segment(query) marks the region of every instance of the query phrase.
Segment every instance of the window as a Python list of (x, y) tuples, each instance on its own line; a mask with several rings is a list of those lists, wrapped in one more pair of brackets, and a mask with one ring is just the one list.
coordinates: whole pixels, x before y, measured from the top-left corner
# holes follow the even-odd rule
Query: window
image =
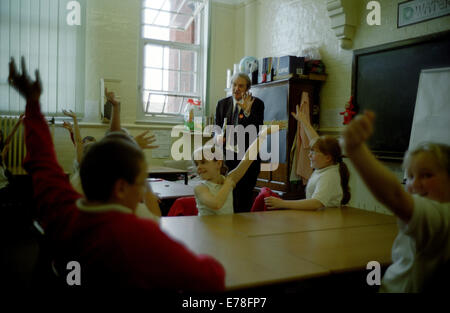
[(158, 120), (162, 122), (180, 122), (189, 99), (204, 100), (205, 62), (206, 55), (205, 24), (207, 6), (205, 7), (206, 0), (143, 0), (141, 37), (142, 69), (140, 88), (140, 94), (142, 101), (138, 110), (138, 120)]
[[(84, 53), (85, 15), (84, 10), (86, 4), (85, 0), (75, 1), (81, 5), (75, 9), (70, 5), (69, 0), (0, 0), (0, 115), (17, 115), (23, 112), (25, 107), (25, 100), (7, 84), (9, 58), (14, 57), (20, 71), (20, 57), (25, 56), (27, 67), (30, 75), (34, 80), (34, 70), (39, 68), (44, 90), (41, 97), (42, 113), (52, 116), (62, 116), (62, 109), (71, 109), (81, 117), (84, 113)], [(69, 25), (68, 18), (73, 10), (79, 10), (80, 25)]]

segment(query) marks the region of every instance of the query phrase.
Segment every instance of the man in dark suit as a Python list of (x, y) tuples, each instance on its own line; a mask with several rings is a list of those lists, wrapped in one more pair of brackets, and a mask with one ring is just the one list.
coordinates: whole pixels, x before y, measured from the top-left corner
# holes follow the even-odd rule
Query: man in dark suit
[[(232, 96), (223, 99), (218, 102), (216, 109), (215, 124), (223, 128), (225, 119), (228, 125), (241, 125), (245, 128), (250, 125), (254, 125), (258, 133), (260, 125), (263, 125), (264, 117), (264, 102), (260, 99), (252, 96), (249, 90), (251, 86), (251, 82), (247, 74), (243, 73), (238, 73), (233, 76), (231, 81), (232, 87)], [(260, 165), (261, 161), (258, 154), (258, 159), (254, 161), (245, 174), (233, 190), (233, 204), (235, 213), (244, 212), (249, 212), (251, 208), (253, 199), (253, 190), (256, 184), (256, 181), (260, 171)], [(257, 138), (250, 138), (249, 133), (245, 133), (245, 147), (238, 146), (239, 153), (233, 151), (231, 159), (226, 157), (227, 152), (224, 150), (225, 163), (230, 172), (239, 164), (240, 160), (239, 156), (243, 155), (251, 143), (250, 140), (254, 140)], [(234, 135), (225, 133), (224, 137), (217, 136), (218, 140), (223, 142), (225, 147), (230, 147), (224, 143), (229, 141), (229, 137)], [(235, 145), (237, 140), (233, 140)]]

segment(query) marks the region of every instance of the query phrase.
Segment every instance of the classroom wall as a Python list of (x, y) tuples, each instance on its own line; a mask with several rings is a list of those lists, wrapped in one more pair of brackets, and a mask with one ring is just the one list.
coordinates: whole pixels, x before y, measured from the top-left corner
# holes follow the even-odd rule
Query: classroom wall
[[(352, 50), (342, 49), (332, 29), (326, 8), (328, 0), (247, 0), (233, 5), (211, 0), (210, 59), (208, 71), (210, 76), (207, 103), (210, 113), (214, 114), (217, 101), (225, 95), (224, 89), (226, 85), (226, 69), (232, 69), (234, 63), (238, 63), (243, 56), (250, 55), (260, 57), (296, 54), (306, 45), (317, 44), (328, 72), (327, 80), (323, 85), (320, 96), (321, 112), (321, 125), (327, 127), (340, 127), (341, 117), (335, 114), (342, 110), (350, 97)], [(121, 80), (118, 87), (122, 103), (122, 121), (132, 133), (136, 134), (143, 129), (135, 125), (138, 77), (139, 29), (139, 16), (140, 0), (88, 0), (87, 4), (86, 63), (86, 115), (81, 130), (83, 136), (90, 134), (100, 139), (107, 127), (99, 123), (99, 81), (100, 77)], [(367, 11), (365, 7), (368, 0), (361, 1), (355, 0), (358, 24), (353, 42), (353, 50), (419, 36), (450, 29), (450, 16), (396, 29), (397, 5), (401, 0), (380, 0), (381, 8), (381, 26), (368, 26), (366, 22)], [(66, 131), (57, 125), (54, 137), (58, 158), (65, 170), (71, 172), (74, 152)], [(371, 205), (372, 200), (356, 176), (352, 174), (351, 185), (356, 195), (352, 201), (353, 205), (375, 209), (379, 205)], [(151, 158), (151, 152), (147, 151), (147, 159), (154, 164), (162, 164), (164, 160)], [(401, 169), (398, 164), (388, 164), (401, 177)], [(151, 125), (159, 129), (169, 129), (169, 125)]]
[[(341, 48), (339, 41), (331, 28), (331, 24), (326, 7), (329, 0), (259, 0), (257, 1), (247, 1), (235, 7), (237, 11), (235, 25), (243, 25), (242, 20), (248, 10), (256, 13), (256, 36), (254, 56), (261, 57), (287, 55), (297, 55), (304, 46), (317, 45), (327, 70), (327, 81), (323, 84), (320, 95), (321, 115), (321, 127), (328, 132), (331, 128), (334, 133), (339, 133), (342, 124), (342, 117), (337, 113), (343, 109), (351, 94), (351, 77), (353, 49), (359, 49), (434, 33), (450, 29), (450, 16), (440, 18), (397, 29), (397, 4), (403, 0), (380, 0), (381, 12), (381, 26), (369, 26), (366, 21), (367, 14), (366, 5), (370, 0), (352, 0), (356, 29), (352, 49), (346, 50)], [(388, 212), (385, 208), (375, 200), (349, 164), (351, 175), (350, 185), (353, 193), (350, 205), (381, 212)], [(384, 163), (401, 179), (404, 175), (399, 163)], [(236, 63), (244, 56), (244, 49), (241, 45), (240, 51), (242, 55), (236, 57)], [(247, 42), (247, 38), (238, 38), (236, 42)]]

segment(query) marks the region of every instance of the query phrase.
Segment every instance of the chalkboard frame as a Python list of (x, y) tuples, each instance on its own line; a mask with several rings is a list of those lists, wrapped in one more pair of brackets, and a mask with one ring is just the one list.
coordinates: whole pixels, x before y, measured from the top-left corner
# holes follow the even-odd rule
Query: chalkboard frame
[[(403, 40), (362, 49), (354, 50), (352, 66), (352, 78), (351, 93), (354, 97), (354, 104), (357, 112), (365, 110), (367, 106), (363, 103), (358, 103), (358, 91), (358, 74), (360, 58), (373, 55), (389, 53), (391, 51), (401, 49), (414, 49), (418, 46), (435, 42), (438, 43), (450, 41), (450, 30), (419, 37)], [(377, 145), (373, 143), (376, 132), (369, 141), (368, 144), (373, 153), (380, 159), (398, 161), (402, 161), (404, 152), (408, 147), (400, 147), (396, 152), (392, 149), (380, 149), (379, 144)], [(414, 95), (414, 103), (411, 103), (404, 115), (409, 117), (403, 123), (412, 125), (412, 123), (415, 105), (415, 99), (416, 95)], [(418, 77), (411, 77), (411, 84), (416, 83), (418, 84)], [(376, 112), (381, 118), (390, 112)], [(408, 138), (405, 138), (405, 142), (409, 143), (410, 130), (409, 128)], [(395, 134), (395, 129), (391, 129), (392, 134)], [(450, 67), (450, 55), (449, 57), (448, 63)], [(394, 84), (392, 87), (397, 88)], [(388, 140), (392, 140), (392, 138), (388, 138)], [(397, 112), (391, 112), (394, 114)]]

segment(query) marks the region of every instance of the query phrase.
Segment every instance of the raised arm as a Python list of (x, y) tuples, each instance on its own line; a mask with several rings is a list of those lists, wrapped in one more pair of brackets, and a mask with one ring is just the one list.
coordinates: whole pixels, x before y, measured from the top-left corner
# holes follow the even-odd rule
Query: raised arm
[(77, 119), (76, 114), (70, 110), (69, 111), (65, 110), (63, 110), (64, 115), (65, 115), (72, 118), (73, 122), (73, 128), (74, 140), (76, 151), (78, 165), (79, 163), (80, 165), (82, 157), (83, 153), (83, 145), (79, 127)]
[(116, 97), (115, 96), (114, 92), (108, 92), (106, 87), (105, 89), (105, 95), (107, 99), (112, 105), (112, 113), (110, 125), (110, 130), (111, 132), (116, 131), (120, 131), (121, 129), (120, 108), (120, 103)]
[[(300, 108), (297, 104), (296, 109), (296, 113), (291, 112), (292, 116), (303, 125), (307, 136), (310, 142), (319, 137), (318, 133), (315, 130), (310, 123), (308, 118), (305, 114), (301, 112)], [(305, 102), (301, 104), (303, 105), (307, 105), (307, 103)]]
[(379, 161), (375, 157), (368, 148), (365, 142), (373, 133), (373, 123), (375, 116), (373, 112), (366, 112), (362, 115), (358, 115), (346, 128), (343, 135), (343, 147), (345, 152), (374, 196), (382, 203), (388, 207), (392, 212), (405, 222), (409, 222), (412, 216), (413, 210), (413, 199), (411, 195), (405, 191), (401, 184), (395, 175)]
[(10, 68), (8, 81), (10, 85), (22, 95), (26, 100), (26, 112), (24, 121), (27, 155), (24, 161), (24, 167), (32, 177), (33, 182), (34, 196), (36, 203), (38, 215), (44, 227), (50, 223), (56, 223), (58, 225), (57, 229), (62, 231), (64, 228), (64, 223), (71, 214), (76, 214), (72, 207), (67, 206), (67, 203), (73, 203), (81, 196), (73, 190), (67, 177), (62, 169), (58, 164), (50, 132), (46, 121), (40, 110), (39, 98), (42, 92), (42, 87), (39, 72), (35, 71), (36, 80), (32, 81), (27, 73), (24, 58), (22, 58), (22, 74), (18, 74), (13, 57), (12, 57), (9, 67)]
[(257, 140), (253, 141), (253, 142), (247, 150), (243, 158), (235, 169), (230, 172), (227, 176), (233, 180), (236, 185), (244, 175), (254, 160), (256, 160), (257, 154), (261, 145), (266, 139), (268, 134), (274, 134), (280, 130), (286, 128), (286, 125), (283, 123), (279, 124), (274, 124), (264, 128), (259, 134)]
[(73, 131), (73, 127), (71, 123), (66, 121), (63, 121), (63, 128), (67, 129), (69, 132), (71, 140), (75, 147), (75, 141)]

